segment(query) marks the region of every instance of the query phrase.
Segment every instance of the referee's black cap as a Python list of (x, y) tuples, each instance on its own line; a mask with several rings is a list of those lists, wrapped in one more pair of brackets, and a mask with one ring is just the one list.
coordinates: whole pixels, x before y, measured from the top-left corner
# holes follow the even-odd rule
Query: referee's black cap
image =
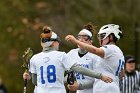
[(125, 55), (125, 62), (128, 63), (136, 63), (136, 61), (135, 57), (131, 55), (127, 55), (126, 57)]

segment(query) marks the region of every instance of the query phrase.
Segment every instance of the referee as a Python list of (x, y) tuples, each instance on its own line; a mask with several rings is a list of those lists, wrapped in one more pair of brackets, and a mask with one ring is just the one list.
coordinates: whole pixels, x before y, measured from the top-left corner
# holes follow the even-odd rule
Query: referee
[(135, 71), (135, 65), (136, 61), (134, 57), (130, 55), (127, 55), (125, 58), (125, 63), (126, 61), (125, 66), (125, 77), (123, 77), (120, 83), (120, 85), (121, 93), (140, 93), (140, 71), (139, 73), (136, 69)]

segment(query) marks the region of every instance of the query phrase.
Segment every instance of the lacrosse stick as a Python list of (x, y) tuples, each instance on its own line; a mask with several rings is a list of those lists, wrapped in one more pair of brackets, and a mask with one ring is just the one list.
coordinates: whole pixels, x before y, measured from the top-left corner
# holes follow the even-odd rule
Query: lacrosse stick
[[(68, 70), (67, 73), (68, 74), (67, 81), (68, 84), (73, 85), (75, 80), (74, 72), (72, 70)], [(71, 91), (68, 89), (67, 92), (68, 93)]]
[[(22, 67), (26, 70), (24, 71), (28, 73), (29, 67), (29, 61), (33, 54), (33, 52), (29, 47), (26, 51), (25, 49), (23, 56), (22, 54), (23, 62)], [(24, 89), (23, 93), (26, 93), (27, 87), (27, 79), (25, 79), (24, 82)]]

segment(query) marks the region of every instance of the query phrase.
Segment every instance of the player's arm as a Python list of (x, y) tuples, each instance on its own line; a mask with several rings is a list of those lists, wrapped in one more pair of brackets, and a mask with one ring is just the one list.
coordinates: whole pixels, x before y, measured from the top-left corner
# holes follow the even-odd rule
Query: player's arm
[(78, 83), (78, 90), (89, 89), (89, 88), (93, 88), (93, 86), (94, 80), (89, 79), (91, 80), (89, 80), (84, 81), (83, 79), (83, 82)]
[(74, 44), (76, 44), (80, 46), (81, 48), (86, 50), (101, 57), (104, 57), (104, 50), (102, 48), (98, 48), (92, 45), (91, 45), (81, 42), (78, 40), (72, 35), (67, 35), (65, 38), (65, 40), (72, 42)]
[(94, 80), (83, 80), (83, 81), (79, 83), (76, 81), (75, 81), (73, 85), (68, 84), (67, 86), (69, 90), (74, 91), (86, 89), (93, 88), (93, 86)]
[(94, 71), (80, 66), (76, 64), (72, 66), (71, 69), (76, 72), (80, 73), (87, 76), (91, 76), (89, 77), (100, 79), (107, 83), (112, 82), (112, 78), (105, 76), (101, 73), (95, 72)]
[(37, 74), (32, 73), (31, 75), (32, 77), (32, 83), (37, 86)]
[(33, 56), (30, 60), (30, 70), (31, 74), (32, 82), (34, 85), (37, 85), (37, 75), (36, 72), (37, 74), (36, 68), (35, 61), (36, 63), (35, 58), (35, 56)]

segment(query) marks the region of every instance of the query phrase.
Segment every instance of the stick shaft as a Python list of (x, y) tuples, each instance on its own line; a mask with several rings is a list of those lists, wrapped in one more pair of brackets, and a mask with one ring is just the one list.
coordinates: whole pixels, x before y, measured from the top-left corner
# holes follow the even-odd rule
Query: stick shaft
[(23, 93), (26, 93), (27, 89), (27, 79), (25, 79), (24, 84), (24, 89)]

